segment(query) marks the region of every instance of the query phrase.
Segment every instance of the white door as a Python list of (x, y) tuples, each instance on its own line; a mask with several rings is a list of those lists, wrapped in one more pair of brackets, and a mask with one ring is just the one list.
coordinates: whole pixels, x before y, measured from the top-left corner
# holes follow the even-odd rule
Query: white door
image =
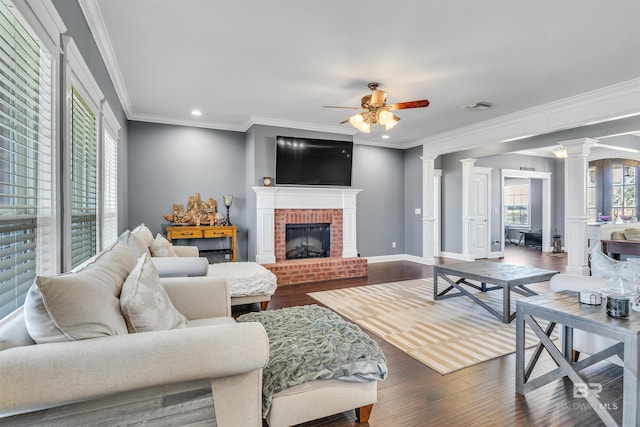
[(489, 213), (490, 201), (489, 184), (490, 170), (480, 170), (483, 168), (474, 168), (472, 190), (472, 196), (474, 211), (473, 233), (474, 235), (472, 241), (475, 247), (472, 252), (475, 258), (488, 258), (490, 250), (490, 234)]

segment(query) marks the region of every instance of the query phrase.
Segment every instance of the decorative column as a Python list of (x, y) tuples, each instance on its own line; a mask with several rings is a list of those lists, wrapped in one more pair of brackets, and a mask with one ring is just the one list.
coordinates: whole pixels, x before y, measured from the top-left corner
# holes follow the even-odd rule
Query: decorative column
[(423, 214), (422, 218), (423, 226), (423, 257), (427, 265), (435, 265), (435, 251), (434, 247), (435, 235), (435, 196), (434, 192), (435, 184), (435, 161), (437, 155), (430, 154), (421, 157), (423, 164)]
[(275, 216), (274, 212), (275, 206), (275, 195), (279, 188), (273, 187), (260, 187), (258, 192), (254, 186), (257, 195), (256, 202), (257, 211), (256, 238), (256, 262), (260, 264), (272, 264), (276, 262), (275, 250), (274, 245), (275, 241), (274, 230), (274, 222)]
[(472, 204), (472, 196), (470, 189), (472, 188), (473, 170), (476, 159), (469, 158), (467, 159), (461, 159), (460, 161), (462, 165), (462, 254), (465, 259), (472, 260), (475, 258), (471, 252), (471, 248), (475, 247), (475, 244), (471, 241), (473, 234), (471, 229), (472, 228), (475, 214), (471, 212)]
[(587, 224), (589, 218), (587, 212), (587, 195), (588, 157), (590, 153), (590, 147), (598, 141), (586, 138), (559, 142), (567, 150), (568, 156), (564, 162), (565, 193), (564, 198), (565, 222), (565, 247), (568, 252), (566, 274), (589, 275), (588, 258)]

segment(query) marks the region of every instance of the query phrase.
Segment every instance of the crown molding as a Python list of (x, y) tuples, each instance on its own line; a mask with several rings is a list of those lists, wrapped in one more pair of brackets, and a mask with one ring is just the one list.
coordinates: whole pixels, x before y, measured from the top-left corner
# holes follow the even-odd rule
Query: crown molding
[(534, 136), (613, 120), (622, 116), (640, 113), (640, 78), (637, 78), (545, 104), (494, 119), (425, 138), (418, 141), (423, 145), (425, 153), (444, 154), (475, 148), (488, 143), (495, 143), (525, 135)]
[(188, 120), (170, 119), (160, 116), (136, 113), (132, 113), (128, 118), (129, 120), (136, 121), (163, 124), (182, 126), (194, 127), (237, 132), (246, 132), (248, 128), (245, 122), (239, 124), (235, 124), (226, 122), (213, 122), (198, 120)]
[(356, 130), (341, 126), (312, 124), (314, 123), (299, 122), (257, 116), (251, 116), (249, 120), (249, 125), (245, 130), (254, 125), (263, 125), (275, 127), (283, 127), (311, 131), (333, 133), (337, 134), (354, 135)]
[(132, 120), (134, 116), (133, 108), (120, 69), (109, 35), (106, 31), (106, 27), (99, 7), (96, 0), (78, 0), (80, 6), (102, 57), (124, 111), (128, 119)]

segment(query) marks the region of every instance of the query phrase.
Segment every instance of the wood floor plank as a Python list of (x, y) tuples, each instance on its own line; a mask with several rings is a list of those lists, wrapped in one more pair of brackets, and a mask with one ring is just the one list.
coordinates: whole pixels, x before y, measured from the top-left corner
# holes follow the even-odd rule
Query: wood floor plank
[[(515, 393), (515, 358), (513, 354), (495, 359), (443, 376), (412, 358), (383, 340), (372, 335), (385, 353), (390, 376), (378, 386), (378, 401), (374, 406), (368, 424), (358, 424), (353, 410), (303, 424), (304, 427), (330, 426), (335, 427), (359, 426), (380, 427), (471, 426), (599, 426), (603, 425), (583, 399), (573, 397), (573, 387), (569, 381), (560, 380), (522, 396)], [(48, 416), (66, 426), (64, 411), (71, 417), (86, 415), (86, 425), (95, 425), (100, 419), (109, 417), (108, 412), (113, 411), (121, 418), (113, 417), (117, 425), (187, 426), (198, 427), (214, 425), (213, 416), (206, 418), (207, 398), (200, 383), (155, 392), (138, 397), (127, 395), (80, 404), (77, 408), (59, 408), (10, 419), (0, 419), (1, 425), (51, 425), (41, 421)], [(344, 279), (282, 287), (277, 290), (269, 305), (269, 309), (318, 303), (306, 294), (312, 292), (432, 277), (432, 267), (405, 261), (370, 264), (367, 278)], [(504, 262), (561, 271), (565, 270), (566, 258), (561, 256), (551, 256), (534, 249), (514, 246), (507, 246)], [(615, 403), (622, 393), (621, 369), (615, 366), (598, 364), (586, 370), (590, 380), (604, 383), (604, 396)], [(542, 357), (535, 374), (555, 366), (549, 357)], [(234, 315), (260, 310), (256, 305), (234, 307)], [(531, 286), (538, 292), (549, 291), (548, 282)], [(621, 408), (614, 412), (614, 418), (621, 420)], [(454, 263), (460, 260), (438, 259), (441, 263)], [(131, 407), (127, 409), (127, 400), (131, 400)]]

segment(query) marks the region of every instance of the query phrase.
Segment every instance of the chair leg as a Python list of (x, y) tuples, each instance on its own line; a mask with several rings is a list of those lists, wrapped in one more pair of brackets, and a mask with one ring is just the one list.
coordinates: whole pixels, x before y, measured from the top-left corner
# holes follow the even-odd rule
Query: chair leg
[(368, 421), (372, 410), (373, 404), (370, 404), (365, 406), (358, 408), (355, 409), (356, 415), (358, 422), (362, 423)]
[(260, 302), (261, 310), (267, 310), (268, 305), (269, 301), (262, 301)]
[(575, 350), (572, 350), (572, 361), (573, 363), (577, 363), (579, 359), (580, 352)]

